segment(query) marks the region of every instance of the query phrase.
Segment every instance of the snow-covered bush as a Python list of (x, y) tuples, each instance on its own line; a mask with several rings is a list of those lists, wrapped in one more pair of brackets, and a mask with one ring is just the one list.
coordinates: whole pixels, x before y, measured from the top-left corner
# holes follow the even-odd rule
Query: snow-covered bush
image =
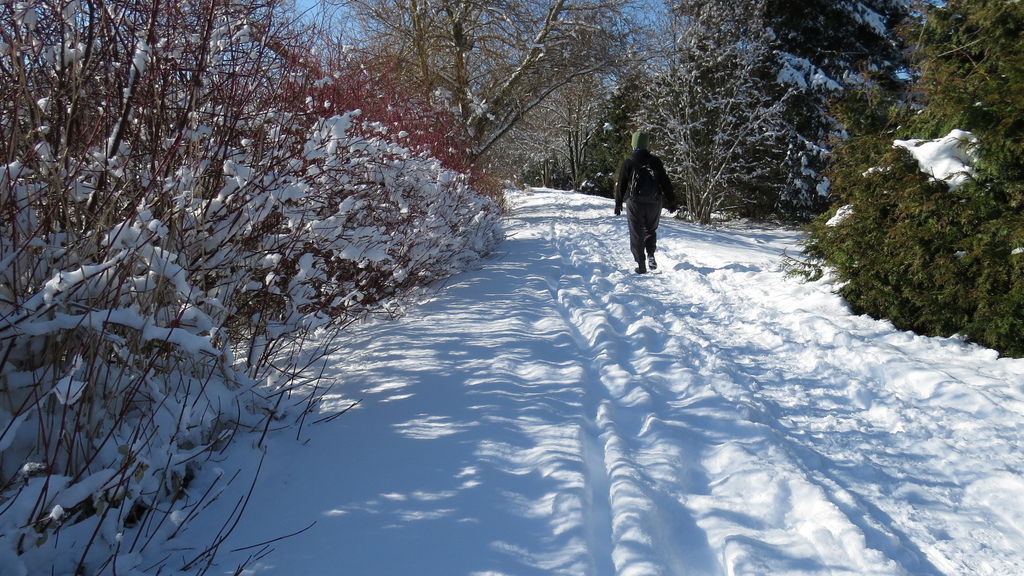
[(384, 299), (453, 272), (491, 248), (499, 237), (497, 206), (471, 191), (465, 177), (391, 141), (385, 128), (367, 124), (354, 111), (326, 117), (316, 100), (295, 99), (297, 88), (317, 81), (285, 48), (296, 41), (272, 4), (192, 2), (98, 4), (48, 0), (0, 6), (0, 128), (5, 138), (0, 165), (0, 562), (6, 574), (130, 574), (172, 569), (203, 569), (217, 545), (172, 556), (161, 551), (216, 492), (194, 481), (208, 457), (224, 447), (238, 430), (261, 430), (309, 400), (283, 402), (303, 375), (297, 349), (320, 330), (331, 330), (367, 312)]
[(325, 36), (317, 39), (318, 49), (322, 54), (317, 65), (329, 82), (318, 82), (309, 90), (316, 101), (323, 104), (325, 112), (337, 110), (361, 110), (363, 119), (386, 126), (393, 131), (402, 144), (413, 150), (426, 152), (440, 161), (445, 168), (467, 173), (473, 168), (468, 145), (460, 133), (459, 124), (447, 102), (437, 93), (410, 81), (401, 63), (397, 60), (366, 52), (340, 42), (335, 36)]

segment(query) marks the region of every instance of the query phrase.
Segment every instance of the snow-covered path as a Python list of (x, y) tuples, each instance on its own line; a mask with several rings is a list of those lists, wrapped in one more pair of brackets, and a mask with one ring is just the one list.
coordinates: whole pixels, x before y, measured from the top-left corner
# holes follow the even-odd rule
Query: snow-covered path
[[(339, 382), (329, 407), (340, 409), (361, 398), (359, 407), (336, 419), (274, 436), (248, 511), (224, 549), (243, 547), (316, 524), (296, 537), (273, 543), (274, 551), (248, 567), (254, 575), (534, 575), (1024, 574), (1024, 361), (997, 359), (993, 352), (951, 340), (918, 337), (850, 312), (823, 284), (804, 284), (781, 271), (781, 250), (795, 251), (797, 234), (784, 231), (714, 231), (663, 219), (657, 274), (634, 275), (626, 244), (625, 218), (614, 218), (610, 200), (549, 191), (515, 196), (508, 241), (481, 269), (460, 275), (443, 291), (399, 320), (354, 328), (330, 366)], [(224, 568), (260, 550), (223, 554)], [(253, 456), (237, 452), (231, 466)]]

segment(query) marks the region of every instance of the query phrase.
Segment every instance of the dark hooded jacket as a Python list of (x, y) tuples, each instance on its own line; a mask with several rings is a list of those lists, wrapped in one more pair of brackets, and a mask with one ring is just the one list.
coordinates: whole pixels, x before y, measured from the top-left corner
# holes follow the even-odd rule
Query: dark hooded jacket
[(615, 214), (620, 213), (624, 202), (630, 201), (628, 188), (633, 177), (633, 173), (639, 165), (644, 165), (649, 167), (654, 175), (658, 190), (660, 200), (663, 206), (671, 212), (677, 211), (677, 206), (673, 188), (661, 160), (652, 154), (645, 147), (633, 151), (631, 155), (625, 159), (619, 173), (615, 194)]

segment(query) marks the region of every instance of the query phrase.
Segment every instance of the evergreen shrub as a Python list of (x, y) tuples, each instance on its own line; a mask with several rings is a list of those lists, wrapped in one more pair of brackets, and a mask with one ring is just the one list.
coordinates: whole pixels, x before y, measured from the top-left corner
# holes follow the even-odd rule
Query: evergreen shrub
[[(924, 101), (900, 107), (900, 96), (867, 89), (851, 95), (835, 108), (851, 135), (836, 151), (831, 174), (834, 207), (812, 225), (806, 251), (832, 269), (841, 293), (858, 312), (892, 320), (896, 326), (931, 335), (958, 335), (1014, 356), (1024, 356), (1024, 184), (1024, 107), (1023, 103), (1024, 5), (996, 0), (976, 2), (954, 1), (931, 9), (918, 37), (922, 73), (915, 92)], [(970, 131), (977, 139), (971, 177), (959, 188), (929, 177), (906, 149), (893, 147), (893, 140), (904, 137), (940, 138), (954, 128)]]

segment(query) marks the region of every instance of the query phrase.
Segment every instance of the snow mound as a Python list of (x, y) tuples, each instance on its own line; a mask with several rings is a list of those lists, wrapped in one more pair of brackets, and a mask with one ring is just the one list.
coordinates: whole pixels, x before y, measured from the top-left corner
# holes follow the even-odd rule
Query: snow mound
[(945, 137), (934, 140), (911, 139), (911, 140), (895, 140), (893, 146), (907, 149), (918, 162), (921, 171), (937, 180), (946, 182), (951, 190), (956, 190), (975, 175), (973, 166), (978, 160), (976, 149), (979, 140), (972, 133), (961, 130), (953, 130)]

